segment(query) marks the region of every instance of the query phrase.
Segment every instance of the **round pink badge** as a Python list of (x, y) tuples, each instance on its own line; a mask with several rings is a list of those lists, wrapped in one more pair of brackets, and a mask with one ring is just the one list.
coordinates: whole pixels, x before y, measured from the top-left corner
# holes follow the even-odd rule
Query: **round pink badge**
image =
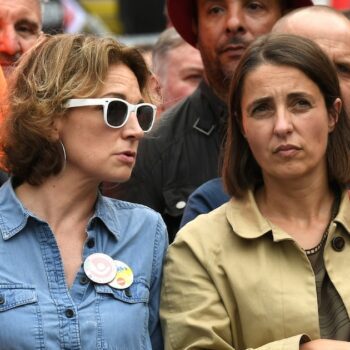
[(115, 266), (113, 259), (109, 256), (105, 254), (101, 253), (94, 253), (87, 257), (84, 263), (84, 270), (88, 278), (94, 282), (101, 284), (105, 284), (112, 281), (116, 275), (116, 271)]

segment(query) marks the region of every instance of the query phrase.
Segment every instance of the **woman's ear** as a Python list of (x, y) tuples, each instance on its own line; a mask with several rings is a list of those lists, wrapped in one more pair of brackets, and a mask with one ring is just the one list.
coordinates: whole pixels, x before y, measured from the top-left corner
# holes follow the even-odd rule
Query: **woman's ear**
[(60, 133), (62, 122), (62, 118), (57, 117), (57, 118), (54, 119), (51, 132), (51, 140), (54, 141), (54, 142), (59, 140), (60, 138)]
[(342, 102), (340, 98), (336, 98), (330, 111), (329, 110), (328, 126), (329, 132), (332, 132), (334, 130), (335, 126), (338, 121), (340, 112), (341, 112), (342, 106)]

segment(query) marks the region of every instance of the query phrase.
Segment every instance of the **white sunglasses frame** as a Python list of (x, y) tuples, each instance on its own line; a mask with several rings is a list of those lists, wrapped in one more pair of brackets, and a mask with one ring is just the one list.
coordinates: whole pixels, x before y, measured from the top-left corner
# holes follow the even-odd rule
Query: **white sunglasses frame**
[[(156, 116), (157, 107), (155, 105), (148, 103), (131, 104), (124, 100), (119, 98), (96, 98), (78, 99), (74, 98), (72, 99), (68, 99), (65, 105), (66, 108), (70, 108), (90, 106), (103, 106), (103, 115), (104, 121), (107, 126), (115, 129), (122, 128), (127, 122), (132, 112), (136, 112), (140, 106), (148, 106), (152, 108), (153, 112), (153, 118), (152, 122), (150, 126), (147, 130), (143, 130), (140, 124), (141, 129), (146, 133), (152, 129)], [(127, 106), (127, 115), (123, 123), (119, 126), (114, 126), (108, 123), (107, 116), (107, 112), (109, 103), (115, 101), (124, 102)]]

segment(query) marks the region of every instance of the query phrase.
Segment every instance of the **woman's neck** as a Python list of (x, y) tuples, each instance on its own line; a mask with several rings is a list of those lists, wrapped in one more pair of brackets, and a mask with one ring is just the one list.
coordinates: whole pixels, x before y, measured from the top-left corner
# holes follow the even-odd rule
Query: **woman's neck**
[(264, 186), (257, 190), (255, 195), (258, 206), (262, 214), (269, 221), (291, 235), (304, 249), (309, 249), (314, 247), (320, 240), (328, 226), (331, 218), (332, 207), (334, 200), (334, 194), (327, 181), (318, 181), (315, 178), (314, 181), (306, 183), (302, 181), (288, 181), (288, 183), (276, 181), (267, 181)]
[(31, 185), (26, 182), (18, 186), (15, 190), (18, 197), (26, 208), (32, 212), (41, 219), (49, 223), (53, 229), (57, 228), (65, 222), (69, 221), (74, 222), (87, 222), (88, 218), (92, 215), (97, 196), (97, 185), (86, 182), (71, 180), (70, 177), (57, 175), (46, 179), (43, 184), (36, 186)]

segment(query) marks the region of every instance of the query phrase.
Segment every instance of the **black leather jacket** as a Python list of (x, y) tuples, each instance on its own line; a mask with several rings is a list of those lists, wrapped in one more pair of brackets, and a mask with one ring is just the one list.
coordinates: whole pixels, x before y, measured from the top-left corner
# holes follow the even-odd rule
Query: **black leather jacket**
[(168, 227), (169, 240), (172, 241), (179, 227), (184, 208), (190, 194), (199, 186), (208, 180), (219, 176), (219, 155), (223, 139), (224, 127), (227, 117), (227, 107), (212, 91), (203, 81), (194, 93), (171, 109), (162, 116), (156, 129), (141, 141), (138, 152), (137, 161), (131, 179), (126, 183), (117, 185), (105, 184), (103, 192), (108, 196), (146, 205), (161, 213)]

